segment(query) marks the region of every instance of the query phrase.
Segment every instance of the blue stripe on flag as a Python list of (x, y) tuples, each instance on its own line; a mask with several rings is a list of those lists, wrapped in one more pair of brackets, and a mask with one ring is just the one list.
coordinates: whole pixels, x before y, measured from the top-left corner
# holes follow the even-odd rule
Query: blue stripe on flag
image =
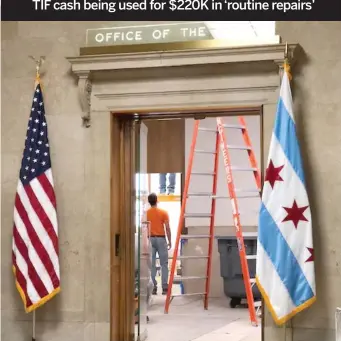
[(296, 128), (295, 124), (287, 110), (282, 99), (280, 97), (278, 104), (276, 118), (275, 122), (274, 133), (282, 148), (287, 158), (291, 164), (297, 175), (300, 179), (304, 186), (305, 184), (305, 180), (302, 163), (301, 155), (296, 133)]
[(301, 305), (314, 296), (312, 289), (303, 272), (295, 256), (283, 236), (277, 225), (262, 202), (259, 219), (259, 241), (262, 245), (265, 251), (271, 260), (280, 278), (287, 289), (292, 300), (296, 307)]

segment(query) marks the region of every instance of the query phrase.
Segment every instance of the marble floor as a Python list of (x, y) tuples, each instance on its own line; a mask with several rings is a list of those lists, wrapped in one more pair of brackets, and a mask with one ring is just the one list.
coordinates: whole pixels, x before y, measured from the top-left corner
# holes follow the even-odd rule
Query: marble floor
[(249, 321), (247, 308), (241, 308), (230, 309), (228, 299), (209, 299), (209, 310), (204, 310), (201, 299), (190, 297), (175, 297), (170, 307), (169, 314), (165, 315), (163, 312), (165, 296), (154, 296), (148, 313), (150, 320), (147, 326), (147, 341), (252, 341), (261, 341), (261, 327), (252, 327)]

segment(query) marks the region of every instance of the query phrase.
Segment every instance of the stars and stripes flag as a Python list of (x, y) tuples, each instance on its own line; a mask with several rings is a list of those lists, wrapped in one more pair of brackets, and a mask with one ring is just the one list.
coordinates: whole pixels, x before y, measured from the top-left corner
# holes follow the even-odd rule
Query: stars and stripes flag
[(296, 130), (290, 85), (290, 74), (289, 66), (285, 64), (274, 127), (271, 140), (268, 160), (262, 196), (262, 201), (259, 218), (259, 231), (258, 235), (256, 280), (265, 302), (275, 321), (279, 325), (283, 324), (299, 312), (311, 305), (316, 299), (315, 283), (314, 254), (312, 235), (312, 224), (310, 207), (307, 193), (301, 155)]
[(15, 199), (12, 254), (13, 267), (17, 288), (23, 301), (26, 312), (31, 312), (57, 294), (60, 290), (60, 278), (58, 242), (58, 229), (56, 211), (56, 201), (53, 183), (47, 125), (44, 108), (43, 96), (40, 83), (38, 78), (36, 85), (28, 124), (25, 144)]

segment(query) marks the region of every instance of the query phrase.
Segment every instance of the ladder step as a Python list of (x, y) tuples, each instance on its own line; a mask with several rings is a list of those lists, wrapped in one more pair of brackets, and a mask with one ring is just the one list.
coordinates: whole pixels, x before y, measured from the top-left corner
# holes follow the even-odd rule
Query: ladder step
[(257, 255), (246, 255), (246, 259), (257, 259)]
[(179, 281), (188, 280), (206, 279), (208, 277), (206, 276), (181, 276), (181, 277), (179, 276), (175, 278)]
[(213, 195), (213, 193), (211, 192), (195, 192), (191, 193), (188, 193), (188, 197), (200, 197), (204, 196), (205, 197), (209, 197)]
[(172, 293), (172, 297), (176, 297), (187, 296), (201, 296), (207, 294), (205, 293), (187, 293), (183, 294), (175, 294), (173, 295)]
[(199, 129), (199, 131), (208, 132), (212, 132), (216, 133), (217, 132), (217, 128), (207, 128), (199, 127), (198, 131)]
[(200, 213), (187, 213), (183, 216), (186, 218), (208, 218), (212, 216), (210, 213), (204, 213), (206, 214)]
[(257, 168), (245, 167), (231, 166), (231, 170), (240, 171), (257, 171)]
[(227, 145), (228, 150), (229, 149), (244, 150), (251, 150), (251, 147), (240, 145)]
[(212, 176), (216, 174), (213, 172), (193, 172), (190, 174), (195, 175), (207, 175)]
[[(211, 192), (191, 192), (193, 193), (188, 193), (187, 197), (209, 197), (212, 199), (228, 199), (231, 197), (229, 196), (223, 195), (225, 196), (217, 195), (213, 195), (213, 193)], [(248, 198), (259, 197), (260, 190), (243, 190), (235, 189), (236, 194), (239, 193), (248, 193), (250, 194), (244, 195), (237, 195), (238, 198)], [(253, 193), (252, 196), (250, 193)]]
[(223, 124), (224, 129), (225, 128), (236, 129), (245, 129), (245, 126), (241, 125), (231, 124)]
[[(228, 150), (229, 149), (240, 150), (251, 150), (251, 147), (246, 146), (242, 145), (227, 145)], [(210, 154), (215, 154), (217, 153), (213, 150), (207, 150), (195, 149), (194, 151), (195, 153)]]
[(258, 307), (261, 307), (262, 306), (262, 302), (260, 301), (256, 301), (255, 300), (254, 305), (256, 308)]
[(258, 237), (258, 232), (243, 232), (243, 237)]
[[(245, 195), (236, 195), (236, 197), (240, 199), (247, 198), (259, 198), (259, 193), (256, 193), (252, 195), (251, 194)], [(228, 196), (213, 196), (212, 194), (211, 198), (214, 199), (229, 199), (232, 197)]]
[(195, 149), (194, 151), (195, 153), (204, 154), (216, 154), (216, 153), (215, 151), (203, 150)]
[(202, 256), (178, 256), (177, 258), (178, 260), (189, 259), (206, 259), (208, 258), (207, 254), (206, 256), (204, 255)]
[(249, 189), (243, 189), (235, 188), (235, 192), (238, 193), (236, 192), (241, 193), (241, 192), (245, 193), (249, 193), (251, 192), (251, 193), (255, 192), (256, 193), (260, 193), (260, 190), (258, 189), (253, 189), (255, 188)]
[(181, 235), (181, 239), (201, 239), (210, 238), (210, 235)]

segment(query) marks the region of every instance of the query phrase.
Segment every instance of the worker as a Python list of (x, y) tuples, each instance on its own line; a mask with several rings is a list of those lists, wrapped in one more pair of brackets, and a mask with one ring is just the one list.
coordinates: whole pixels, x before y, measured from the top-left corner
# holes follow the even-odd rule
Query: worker
[[(159, 184), (160, 194), (166, 194), (166, 188), (168, 193), (168, 195), (173, 195), (175, 191), (176, 181), (176, 173), (160, 173), (159, 176)], [(167, 174), (168, 176), (168, 187), (167, 184)]]
[(158, 200), (156, 193), (151, 193), (148, 197), (148, 201), (151, 207), (147, 210), (147, 220), (149, 223), (150, 231), (150, 238), (152, 249), (152, 268), (151, 275), (154, 287), (152, 294), (157, 295), (156, 267), (156, 254), (158, 254), (160, 262), (161, 270), (162, 292), (163, 295), (166, 295), (168, 290), (168, 250), (172, 248), (171, 241), (171, 232), (169, 222), (169, 217), (168, 212), (164, 210), (157, 207)]

